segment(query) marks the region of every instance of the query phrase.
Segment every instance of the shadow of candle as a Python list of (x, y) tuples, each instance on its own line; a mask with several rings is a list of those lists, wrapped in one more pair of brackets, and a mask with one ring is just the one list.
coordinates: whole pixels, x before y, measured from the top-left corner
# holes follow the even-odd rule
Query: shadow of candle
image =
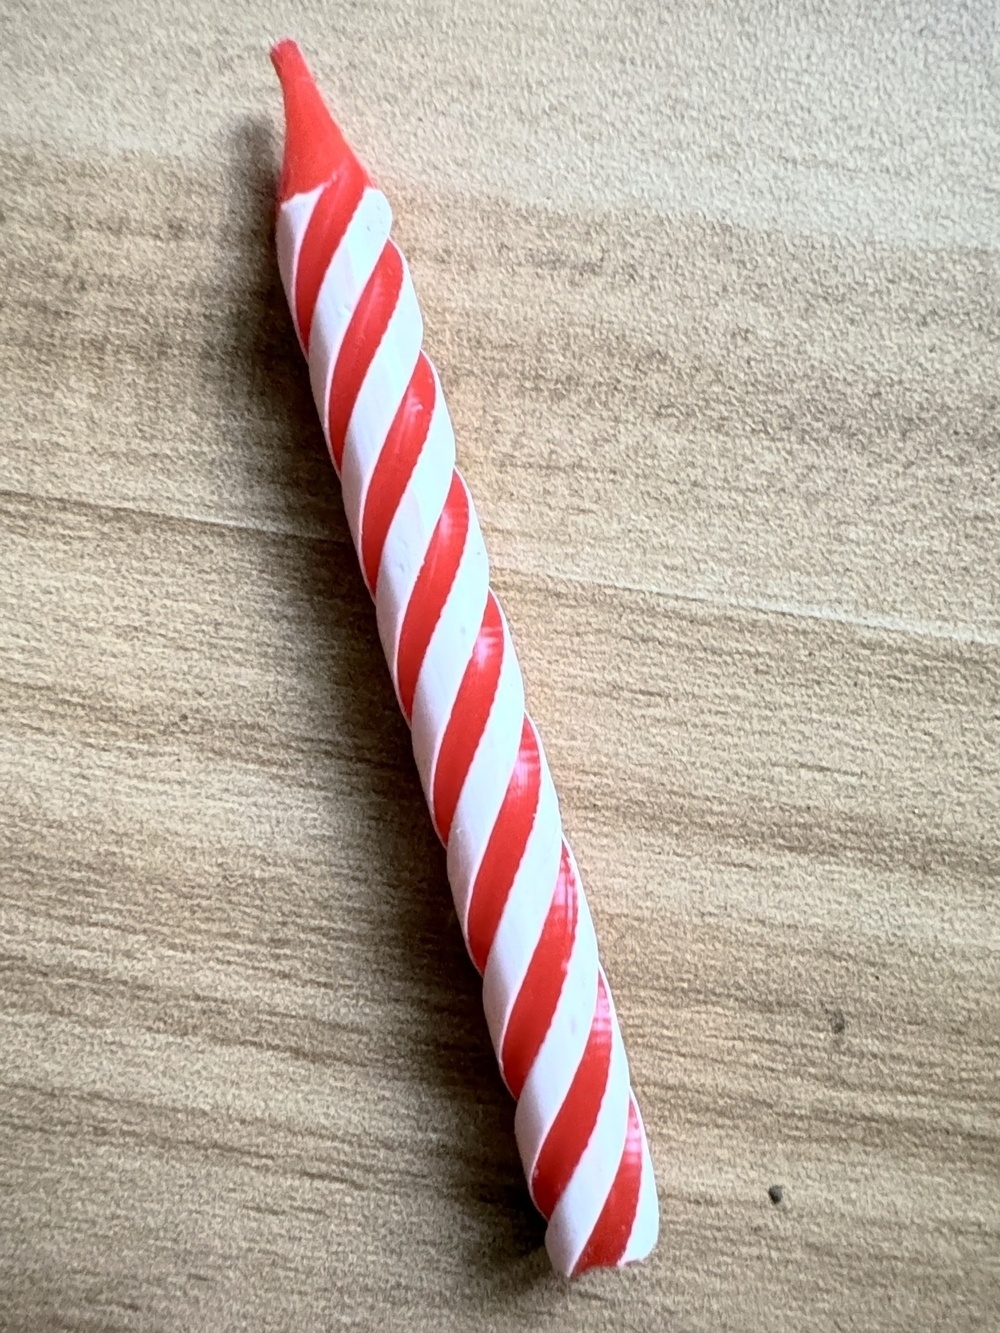
[[(245, 123), (234, 139), (228, 213), (223, 229), (231, 257), (224, 298), (230, 307), (229, 344), (218, 358), (219, 392), (244, 396), (238, 417), (247, 421), (246, 461), (278, 508), (278, 525), (297, 545), (295, 600), (307, 609), (297, 624), (307, 640), (302, 653), (335, 701), (325, 711), (339, 733), (317, 738), (317, 780), (328, 793), (330, 821), (344, 821), (347, 806), (372, 895), (367, 930), (358, 936), (355, 977), (343, 979), (373, 1016), (373, 1063), (405, 1073), (405, 1080), (432, 1089), (439, 1108), (441, 1089), (448, 1090), (448, 1114), (430, 1136), (446, 1146), (412, 1171), (427, 1170), (438, 1190), (461, 1194), (472, 1223), (466, 1236), (432, 1237), (432, 1243), (462, 1250), (467, 1270), (495, 1299), (501, 1286), (510, 1294), (549, 1271), (542, 1245), (545, 1224), (530, 1204), (513, 1137), (513, 1105), (496, 1068), (481, 1007), (481, 984), (466, 954), (447, 885), (444, 854), (431, 829), (412, 756), (406, 724), (399, 713), (377, 633), (375, 614), (359, 570), (342, 509), (337, 478), (330, 463), (277, 268), (273, 237), (277, 144), (270, 123)], [(337, 913), (337, 867), (331, 866), (330, 916)], [(344, 793), (345, 773), (356, 790)], [(426, 1139), (413, 1152), (427, 1152)]]

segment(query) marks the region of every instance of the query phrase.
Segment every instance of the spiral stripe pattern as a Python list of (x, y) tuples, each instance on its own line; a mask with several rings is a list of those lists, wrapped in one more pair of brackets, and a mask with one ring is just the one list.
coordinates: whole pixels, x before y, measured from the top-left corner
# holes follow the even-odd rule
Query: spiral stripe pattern
[(422, 322), (407, 264), (390, 236), (391, 209), (332, 123), (295, 43), (283, 42), (272, 53), (285, 93), (288, 128), (277, 224), (278, 261), (363, 573), (375, 603), (379, 631), (401, 709), (410, 724), (416, 761), (433, 824), (445, 848), (455, 905), (472, 961), (482, 976), (486, 1017), (502, 1075), (516, 1101), (515, 1132), (532, 1199), (547, 1220), (546, 1244), (555, 1267), (566, 1275), (643, 1258), (656, 1242), (658, 1209), (649, 1150), (578, 870), (562, 829), (557, 799), (538, 733), (525, 711), (523, 683), (504, 612), (489, 585), (488, 561), (474, 505), (455, 463), (454, 435), (437, 374), (422, 349)]

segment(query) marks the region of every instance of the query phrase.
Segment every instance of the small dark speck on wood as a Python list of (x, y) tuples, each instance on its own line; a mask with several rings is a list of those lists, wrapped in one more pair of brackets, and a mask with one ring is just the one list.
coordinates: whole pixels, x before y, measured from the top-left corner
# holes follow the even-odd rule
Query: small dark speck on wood
[(778, 1184), (773, 1184), (768, 1191), (768, 1195), (773, 1205), (778, 1205), (782, 1202), (783, 1196), (783, 1187)]

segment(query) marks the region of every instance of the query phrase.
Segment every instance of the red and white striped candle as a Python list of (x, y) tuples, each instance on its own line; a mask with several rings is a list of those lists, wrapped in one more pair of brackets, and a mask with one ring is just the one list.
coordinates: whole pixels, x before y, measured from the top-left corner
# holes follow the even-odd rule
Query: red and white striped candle
[(630, 1080), (626, 1054), (575, 860), (563, 832), (557, 798), (537, 730), (525, 712), (522, 678), (505, 616), (492, 590), (482, 533), (466, 484), (456, 468), (454, 435), (438, 375), (422, 349), (422, 320), (407, 264), (390, 236), (391, 208), (333, 122), (296, 44), (286, 39), (271, 52), (285, 94), (286, 138), (277, 217), (278, 261), (364, 577), (375, 603), (379, 632), (401, 709), (411, 727), (415, 758), (433, 823), (447, 853), (448, 875), (469, 954), (482, 976), (485, 1014), (503, 1078), (516, 1100), (515, 1131), (531, 1197), (547, 1220), (546, 1245), (555, 1268), (567, 1275), (642, 1259), (658, 1237), (658, 1205), (649, 1150)]

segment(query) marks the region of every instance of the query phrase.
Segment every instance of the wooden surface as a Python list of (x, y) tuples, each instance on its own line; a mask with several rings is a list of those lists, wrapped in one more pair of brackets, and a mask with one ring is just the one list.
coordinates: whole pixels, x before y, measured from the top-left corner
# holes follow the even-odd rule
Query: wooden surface
[[(184, 3), (53, 3), (6, 7), (0, 50), (0, 1322), (2, 1330), (996, 1328), (1000, 1319), (1000, 630), (998, 425), (1000, 30), (990, 1), (918, 6), (475, 5)], [(277, 279), (269, 236), (279, 107), (265, 47), (284, 28), (302, 39), (339, 115), (392, 198), (490, 549), (589, 894), (652, 1142), (662, 1205), (661, 1243), (648, 1266), (565, 1285), (549, 1272), (463, 947)]]

